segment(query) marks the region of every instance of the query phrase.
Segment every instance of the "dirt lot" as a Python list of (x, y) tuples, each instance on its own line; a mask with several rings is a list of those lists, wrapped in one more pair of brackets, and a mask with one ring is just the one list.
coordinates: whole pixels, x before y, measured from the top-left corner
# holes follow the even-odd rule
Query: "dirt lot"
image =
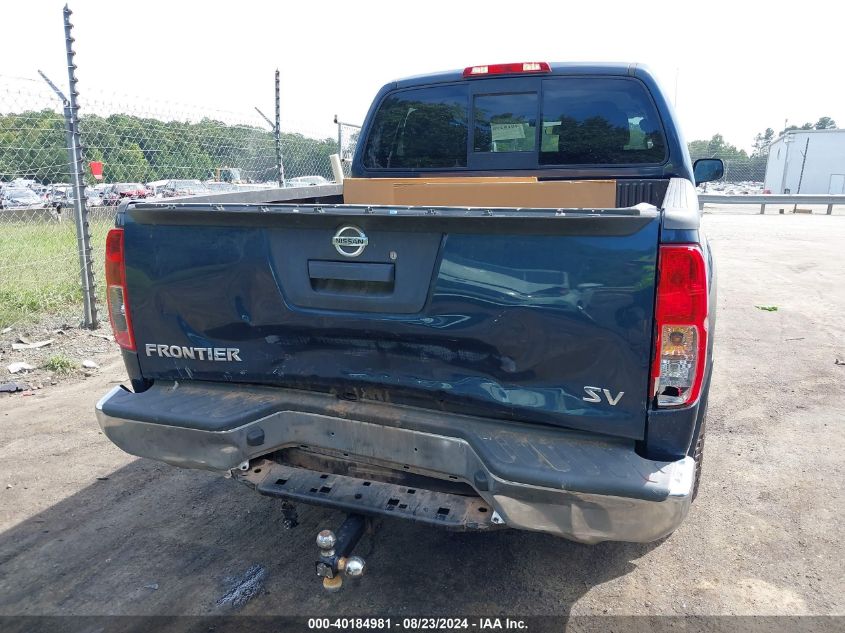
[[(803, 614), (845, 614), (845, 568), (843, 561), (845, 418), (845, 363), (845, 218), (821, 216), (706, 215), (705, 225), (718, 257), (719, 289), (716, 359), (702, 491), (686, 522), (671, 536), (656, 544), (583, 546), (543, 535), (508, 531), (485, 535), (447, 533), (400, 522), (382, 522), (375, 537), (365, 537), (358, 550), (370, 565), (366, 576), (337, 594), (324, 595), (312, 574), (317, 530), (339, 525), (341, 514), (302, 506), (299, 528), (284, 532), (280, 505), (218, 475), (183, 470), (130, 457), (106, 441), (92, 417), (95, 400), (124, 376), (117, 352), (98, 354), (99, 369), (86, 379), (80, 374), (34, 392), (0, 397), (0, 614), (395, 614)], [(235, 586), (247, 601), (222, 599)], [(776, 306), (778, 311), (764, 311), (755, 306)]]
[(93, 377), (99, 373), (101, 363), (115, 359), (114, 339), (109, 330), (104, 328), (94, 331), (79, 328), (78, 318), (67, 316), (50, 318), (35, 324), (12, 326), (0, 329), (0, 398), (9, 393), (27, 397), (39, 390), (66, 384), (80, 379)]

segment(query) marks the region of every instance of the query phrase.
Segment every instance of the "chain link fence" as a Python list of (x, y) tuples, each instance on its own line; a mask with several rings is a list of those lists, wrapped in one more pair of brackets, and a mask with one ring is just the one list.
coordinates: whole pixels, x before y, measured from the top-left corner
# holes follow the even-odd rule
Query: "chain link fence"
[(724, 176), (718, 181), (703, 184), (699, 187), (699, 191), (710, 193), (741, 194), (762, 194), (768, 157), (764, 155), (754, 156), (737, 156), (735, 152), (724, 153), (720, 152), (708, 152), (704, 153), (692, 151), (691, 156), (692, 161), (702, 158), (721, 158), (724, 164)]
[[(257, 113), (245, 107), (242, 114), (174, 103), (152, 102), (148, 98), (86, 89), (79, 99), (79, 128), (85, 164), (85, 195), (98, 297), (103, 298), (103, 252), (105, 235), (113, 224), (116, 207), (123, 198), (165, 199), (169, 197), (280, 187), (280, 173), (284, 173), (284, 187), (326, 183), (333, 179), (329, 156), (338, 152), (338, 141), (325, 134), (281, 128), (282, 166), (278, 165), (274, 126)], [(0, 77), (0, 245), (0, 328), (48, 313), (79, 317), (82, 298), (79, 253), (74, 220), (74, 196), (63, 102), (43, 79)], [(92, 163), (103, 165), (100, 179), (87, 167)], [(354, 143), (347, 134), (342, 140), (347, 149)]]
[[(278, 186), (279, 170), (276, 157), (274, 132), (257, 112), (236, 113), (173, 103), (151, 102), (148, 98), (102, 94), (88, 89), (80, 98), (80, 127), (86, 160), (103, 162), (103, 182), (128, 182), (155, 183), (151, 189), (153, 195), (170, 195), (182, 192), (181, 186), (189, 193)], [(286, 180), (312, 178), (330, 180), (332, 176), (329, 156), (338, 150), (334, 139), (282, 128), (281, 137), (283, 166)]]
[(0, 326), (5, 326), (28, 316), (44, 312), (56, 312), (81, 302), (80, 274), (77, 241), (74, 223), (65, 221), (65, 215), (58, 211), (51, 198), (58, 194), (52, 183), (68, 183), (70, 179), (67, 137), (62, 103), (43, 80), (0, 76)]

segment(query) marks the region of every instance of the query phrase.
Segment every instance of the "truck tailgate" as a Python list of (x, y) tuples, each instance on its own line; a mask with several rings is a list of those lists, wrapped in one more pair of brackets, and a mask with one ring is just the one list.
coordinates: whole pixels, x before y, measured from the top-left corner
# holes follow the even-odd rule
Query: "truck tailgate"
[(282, 205), (136, 204), (118, 218), (124, 227), (129, 305), (142, 374), (149, 379), (223, 381), (270, 385), (333, 393), (343, 398), (402, 403), (439, 410), (568, 427), (631, 438), (642, 438), (645, 426), (659, 226), (659, 211), (630, 209), (582, 211)]

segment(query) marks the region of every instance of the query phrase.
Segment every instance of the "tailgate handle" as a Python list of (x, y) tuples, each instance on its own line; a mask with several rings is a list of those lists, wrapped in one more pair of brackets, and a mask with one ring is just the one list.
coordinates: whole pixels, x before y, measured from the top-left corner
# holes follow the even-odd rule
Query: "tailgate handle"
[(337, 262), (330, 261), (308, 260), (308, 271), (311, 279), (316, 279), (370, 282), (393, 283), (395, 275), (395, 264), (381, 263)]

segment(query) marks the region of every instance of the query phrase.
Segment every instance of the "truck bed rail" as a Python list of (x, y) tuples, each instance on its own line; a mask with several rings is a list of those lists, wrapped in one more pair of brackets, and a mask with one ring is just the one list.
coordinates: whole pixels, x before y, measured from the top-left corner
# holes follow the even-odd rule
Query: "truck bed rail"
[[(603, 235), (628, 235), (637, 231), (659, 214), (658, 208), (648, 205), (624, 208), (524, 208), (430, 207), (392, 205), (300, 204), (285, 203), (249, 204), (241, 203), (151, 202), (130, 202), (123, 212), (132, 214), (133, 221), (161, 225), (182, 225), (194, 223), (205, 225), (250, 227), (255, 226), (270, 227), (277, 221), (284, 222), (286, 226), (305, 227), (324, 222), (328, 216), (351, 220), (367, 218), (381, 222), (401, 221), (403, 230), (434, 229), (447, 231), (488, 218), (498, 220), (487, 228), (487, 232), (501, 234), (542, 234), (549, 222), (555, 223), (558, 231), (565, 225), (567, 234), (591, 233), (599, 226)], [(123, 220), (118, 216), (118, 226)]]

